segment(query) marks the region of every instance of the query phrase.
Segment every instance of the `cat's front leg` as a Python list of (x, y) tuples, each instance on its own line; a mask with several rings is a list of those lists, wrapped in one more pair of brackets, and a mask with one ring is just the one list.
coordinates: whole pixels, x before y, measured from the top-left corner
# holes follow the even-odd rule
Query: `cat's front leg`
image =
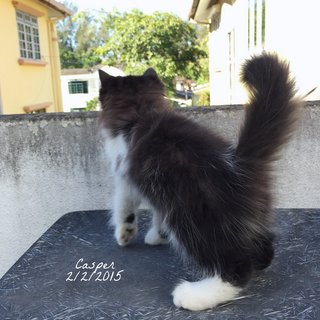
[(159, 213), (153, 209), (152, 225), (150, 229), (148, 231), (145, 237), (145, 243), (149, 245), (156, 245), (167, 244), (168, 242), (166, 238), (164, 236), (162, 228), (163, 224), (163, 219)]
[(140, 204), (140, 199), (134, 188), (126, 178), (120, 177), (116, 177), (115, 182), (115, 189), (114, 206), (112, 218), (112, 223), (115, 229), (115, 237), (117, 241), (120, 246), (125, 246), (129, 244), (137, 233), (138, 219), (137, 211)]

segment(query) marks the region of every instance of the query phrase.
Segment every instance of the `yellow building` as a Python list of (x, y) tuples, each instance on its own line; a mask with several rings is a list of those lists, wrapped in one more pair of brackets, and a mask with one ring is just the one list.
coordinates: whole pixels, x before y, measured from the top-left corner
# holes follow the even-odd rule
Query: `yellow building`
[(18, 114), (35, 111), (56, 112), (62, 111), (62, 105), (60, 79), (60, 64), (58, 42), (55, 25), (56, 21), (72, 14), (66, 7), (54, 0), (21, 0), (17, 1), (5, 0), (0, 0), (0, 37), (1, 41), (0, 54), (0, 114)]

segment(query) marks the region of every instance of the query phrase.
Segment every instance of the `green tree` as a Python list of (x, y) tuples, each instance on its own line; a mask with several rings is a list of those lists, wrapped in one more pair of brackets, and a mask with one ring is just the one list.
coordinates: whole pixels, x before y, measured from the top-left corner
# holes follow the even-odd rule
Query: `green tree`
[(99, 100), (98, 97), (96, 97), (86, 102), (86, 106), (85, 111), (93, 111), (97, 110), (99, 104)]
[[(58, 21), (57, 26), (57, 30), (59, 41), (60, 59), (62, 68), (67, 68), (78, 67), (82, 66), (78, 62), (74, 52), (74, 43), (75, 25), (72, 20), (72, 16), (69, 16), (64, 19)], [(76, 12), (78, 10), (76, 6), (72, 3), (68, 1), (64, 1), (64, 5), (69, 8), (72, 12)]]
[(107, 15), (102, 27), (109, 36), (106, 40), (105, 44), (95, 51), (103, 56), (106, 62), (111, 65), (116, 65), (122, 67), (126, 73), (135, 74), (141, 74), (148, 66), (152, 66), (158, 73), (169, 89), (172, 89), (174, 77), (178, 75), (191, 79), (196, 80), (200, 78), (202, 70), (200, 60), (207, 57), (206, 53), (200, 45), (197, 39), (197, 31), (195, 26), (171, 14), (156, 12), (150, 15), (146, 15), (136, 9), (132, 11), (124, 13), (114, 12)]
[(77, 7), (67, 0), (63, 3), (75, 13), (72, 17), (68, 17), (58, 22), (57, 29), (59, 40), (61, 67), (64, 68), (88, 68), (93, 66), (102, 62), (101, 57), (94, 51), (105, 42), (105, 37), (100, 33), (102, 22), (100, 12), (97, 15), (90, 11), (85, 11), (77, 12)]
[[(156, 12), (150, 15), (143, 14), (141, 11), (135, 10), (123, 13), (116, 11), (108, 12), (101, 10), (93, 12), (89, 11), (77, 12), (73, 17), (62, 20), (58, 25), (58, 31), (60, 42), (60, 52), (62, 68), (88, 68), (100, 63), (116, 66), (122, 69), (128, 74), (141, 74), (150, 66), (154, 67), (170, 91), (173, 89), (173, 81), (176, 76), (180, 76), (197, 81), (206, 82), (208, 78), (207, 37), (207, 30), (185, 21), (171, 14)], [(76, 12), (77, 8), (71, 2), (65, 1), (65, 5)]]
[(208, 41), (209, 32), (208, 30), (208, 26), (200, 25), (196, 25), (197, 35), (197, 40), (199, 44), (199, 47), (206, 53), (198, 61), (200, 66), (201, 72), (199, 77), (197, 80), (198, 84), (202, 84), (210, 82), (209, 81), (209, 63), (208, 58), (209, 54)]

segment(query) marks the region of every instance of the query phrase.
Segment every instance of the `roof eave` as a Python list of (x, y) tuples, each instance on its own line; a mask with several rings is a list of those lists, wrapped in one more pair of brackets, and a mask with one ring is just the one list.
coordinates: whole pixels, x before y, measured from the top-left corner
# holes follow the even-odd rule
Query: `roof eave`
[(197, 23), (208, 24), (215, 20), (219, 20), (220, 15), (222, 6), (225, 3), (232, 5), (235, 1), (236, 0), (193, 0), (191, 10), (190, 8), (189, 18)]
[(55, 17), (58, 18), (62, 18), (73, 15), (73, 12), (65, 6), (62, 4), (54, 0), (37, 0), (42, 3), (48, 7), (52, 9), (60, 14), (60, 17)]
[(193, 0), (191, 9), (190, 10), (189, 15), (189, 19), (195, 20), (194, 19), (195, 15), (199, 4), (200, 0)]

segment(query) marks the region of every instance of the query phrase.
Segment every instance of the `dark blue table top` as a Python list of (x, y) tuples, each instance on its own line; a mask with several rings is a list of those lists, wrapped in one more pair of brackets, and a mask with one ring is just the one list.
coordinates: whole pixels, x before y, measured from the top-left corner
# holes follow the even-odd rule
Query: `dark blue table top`
[(151, 247), (144, 244), (143, 239), (149, 219), (147, 212), (142, 212), (139, 235), (132, 245), (124, 248), (119, 247), (113, 239), (113, 233), (107, 223), (109, 211), (92, 211), (68, 213), (58, 221), (38, 240), (0, 280), (0, 319), (34, 319), (52, 319), (56, 320), (79, 319), (199, 319), (320, 319), (320, 210), (298, 210), (283, 209), (278, 210), (276, 254), (272, 265), (253, 279), (237, 300), (212, 310), (200, 312), (192, 312), (176, 308), (173, 304), (170, 294), (175, 284), (181, 279), (193, 279), (197, 270), (192, 266), (183, 264), (168, 245)]

